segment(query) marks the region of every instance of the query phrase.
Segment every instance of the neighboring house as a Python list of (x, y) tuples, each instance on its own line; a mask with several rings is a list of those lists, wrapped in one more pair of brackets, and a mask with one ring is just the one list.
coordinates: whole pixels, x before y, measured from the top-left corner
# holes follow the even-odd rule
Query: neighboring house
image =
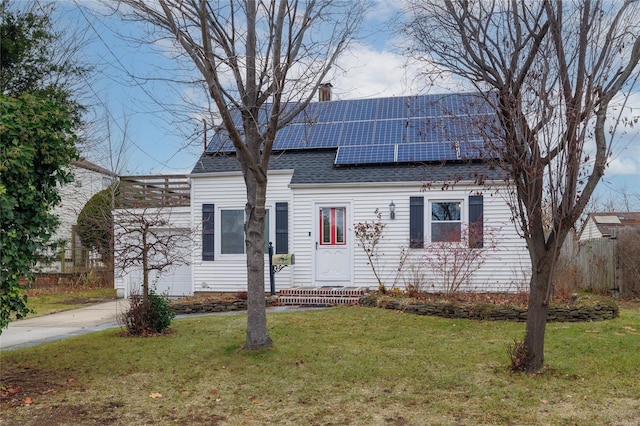
[[(400, 289), (412, 285), (430, 291), (443, 290), (437, 273), (427, 268), (425, 247), (441, 247), (449, 240), (459, 240), (467, 227), (485, 231), (476, 234), (472, 242), (462, 241), (461, 246), (471, 245), (487, 252), (485, 262), (460, 286), (461, 291), (522, 291), (528, 288), (530, 263), (525, 241), (518, 235), (512, 222), (504, 173), (484, 161), (496, 147), (486, 146), (487, 134), (478, 135), (478, 123), (486, 122), (488, 130), (495, 117), (477, 96), (462, 94), (315, 102), (277, 134), (268, 172), (266, 241), (272, 243), (276, 253), (293, 253), (296, 263), (279, 271), (275, 277), (277, 291), (293, 287), (358, 287), (377, 288), (378, 284), (365, 252), (354, 238), (354, 226), (359, 223), (376, 221), (378, 212), (386, 227), (378, 249), (377, 269), (388, 288), (395, 282)], [(238, 292), (247, 290), (247, 280), (243, 225), (246, 196), (245, 184), (232, 145), (223, 127), (213, 137), (191, 173), (190, 222), (196, 236), (192, 247), (190, 288), (192, 292)], [(124, 281), (115, 283), (120, 293), (129, 294)], [(269, 270), (265, 267), (265, 291), (269, 291)], [(403, 250), (408, 255), (396, 277)], [(266, 246), (264, 264), (269, 265)], [(235, 120), (242, 122), (236, 110)], [(175, 226), (185, 226), (181, 219)]]
[(71, 163), (74, 180), (60, 188), (61, 203), (52, 211), (60, 220), (60, 224), (53, 239), (66, 241), (64, 247), (55, 261), (48, 265), (42, 265), (39, 269), (45, 272), (71, 272), (85, 269), (90, 259), (90, 253), (84, 249), (76, 232), (77, 218), (87, 201), (96, 193), (106, 188), (117, 178), (117, 174), (86, 160), (82, 159)]
[(622, 229), (635, 228), (640, 228), (640, 212), (609, 212), (607, 213), (590, 213), (587, 218), (587, 221), (580, 235), (579, 241), (583, 241), (587, 240), (613, 236)]

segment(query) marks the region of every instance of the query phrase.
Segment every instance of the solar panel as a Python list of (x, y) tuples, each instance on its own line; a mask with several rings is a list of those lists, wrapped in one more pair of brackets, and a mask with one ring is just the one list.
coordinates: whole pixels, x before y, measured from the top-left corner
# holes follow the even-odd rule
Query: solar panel
[(442, 128), (443, 126), (441, 118), (435, 117), (423, 117), (421, 118), (415, 118), (409, 119), (406, 130), (407, 134), (405, 139), (407, 143), (430, 143), (442, 140)]
[(338, 149), (335, 161), (335, 165), (346, 165), (392, 163), (395, 161), (395, 155), (396, 145), (392, 144), (386, 145), (373, 145), (351, 146), (340, 146)]
[[(332, 122), (343, 122), (346, 108), (349, 101), (334, 101), (332, 102), (312, 102), (302, 111), (290, 121), (291, 124), (300, 123), (310, 124)], [(280, 117), (287, 117), (293, 113), (299, 105), (295, 103), (286, 103), (281, 108)], [(261, 119), (265, 119), (267, 114), (260, 114)]]
[(346, 111), (344, 118), (345, 122), (353, 121), (374, 120), (376, 116), (377, 105), (379, 100), (377, 99), (362, 99), (358, 100), (352, 100), (348, 101)]
[(376, 117), (377, 120), (390, 119), (399, 119), (408, 118), (409, 110), (409, 97), (393, 97), (391, 98), (383, 98), (379, 99)]
[(357, 121), (355, 122), (345, 122), (342, 129), (339, 142), (339, 146), (362, 145), (373, 144), (373, 137), (374, 127), (370, 121)]
[[(423, 96), (407, 96), (373, 99), (347, 100), (311, 103), (286, 126), (277, 132), (273, 150), (329, 148), (339, 148), (336, 158), (336, 164), (352, 164), (435, 161), (486, 158), (497, 153), (486, 153), (484, 141), (494, 133), (499, 134), (500, 129), (490, 105), (479, 96), (466, 94), (446, 94)], [(225, 129), (221, 129), (210, 139), (207, 152), (235, 151)], [(266, 123), (271, 105), (265, 105), (258, 115), (258, 123)], [(242, 133), (242, 123), (240, 111), (230, 111), (235, 124)], [(291, 103), (283, 106), (281, 114), (285, 116), (295, 111), (297, 104)]]
[(447, 142), (438, 142), (436, 143), (422, 144), (418, 143), (404, 144), (399, 144), (397, 148), (397, 162), (430, 162), (448, 160), (458, 160), (458, 157), (455, 143)]
[(227, 152), (234, 151), (235, 149), (232, 142), (229, 138), (228, 132), (226, 130), (222, 129), (215, 134), (209, 142), (207, 146), (206, 152), (212, 153), (215, 152)]
[(291, 124), (279, 130), (276, 134), (274, 142), (273, 149), (280, 150), (292, 149), (297, 147), (300, 143), (304, 136), (304, 126), (295, 124)]
[(406, 128), (408, 124), (406, 119), (394, 120), (379, 120), (375, 122), (375, 135), (374, 144), (390, 144), (401, 143), (405, 139), (406, 133)]
[(342, 121), (337, 123), (322, 123), (305, 126), (305, 133), (303, 143), (305, 148), (323, 148), (338, 147), (338, 143), (341, 129), (343, 125)]
[(460, 155), (461, 159), (466, 160), (473, 160), (485, 158), (489, 158), (492, 156), (485, 147), (484, 141), (480, 140), (474, 141), (467, 141), (459, 143), (460, 151)]
[(317, 113), (318, 121), (323, 122), (343, 122), (348, 105), (349, 101), (336, 101), (332, 102), (319, 102), (314, 104), (317, 105)]

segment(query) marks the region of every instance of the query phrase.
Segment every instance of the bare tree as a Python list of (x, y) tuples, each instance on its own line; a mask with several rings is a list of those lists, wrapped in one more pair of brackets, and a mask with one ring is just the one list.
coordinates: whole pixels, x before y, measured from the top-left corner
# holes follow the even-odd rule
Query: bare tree
[(369, 265), (378, 283), (378, 288), (380, 292), (385, 293), (389, 290), (393, 291), (402, 276), (404, 265), (410, 253), (405, 247), (399, 246), (400, 254), (397, 265), (393, 271), (394, 277), (390, 287), (388, 288), (386, 282), (387, 280), (384, 271), (386, 266), (386, 261), (381, 263), (381, 258), (387, 258), (379, 250), (384, 236), (384, 232), (386, 225), (382, 220), (382, 214), (377, 208), (375, 212), (376, 218), (374, 221), (359, 222), (354, 224), (354, 233), (356, 240), (358, 246), (363, 249), (367, 257)]
[(137, 209), (118, 209), (114, 222), (114, 233), (115, 237), (114, 256), (116, 266), (124, 272), (128, 271), (132, 268), (141, 267), (143, 275), (143, 286), (142, 291), (143, 297), (146, 301), (149, 294), (149, 274), (154, 271), (161, 273), (171, 268), (189, 263), (188, 254), (191, 244), (191, 229), (176, 227), (171, 221), (170, 208), (141, 208)]
[[(265, 204), (269, 161), (276, 133), (306, 107), (325, 78), (340, 53), (345, 49), (359, 27), (365, 6), (362, 1), (286, 1), (227, 0), (221, 1), (189, 0), (160, 0), (156, 3), (140, 0), (120, 0), (124, 4), (130, 6), (136, 18), (150, 23), (158, 29), (169, 33), (194, 64), (206, 82), (208, 93), (218, 110), (224, 127), (236, 151), (247, 189), (247, 202), (245, 208), (245, 225), (248, 283), (248, 319), (245, 349), (269, 347), (272, 343), (267, 331), (264, 290), (264, 236)], [(232, 110), (239, 111), (242, 118), (241, 126), (232, 119)]]
[[(637, 1), (612, 2), (598, 1), (563, 2), (554, 0), (527, 2), (519, 1), (410, 0), (407, 9), (409, 19), (405, 29), (413, 42), (411, 52), (415, 57), (428, 61), (429, 73), (448, 72), (475, 86), (496, 112), (497, 124), (492, 132), (496, 143), (493, 148), (500, 153), (498, 163), (509, 175), (514, 194), (512, 206), (515, 221), (527, 243), (532, 267), (528, 316), (524, 343), (531, 356), (526, 370), (533, 373), (542, 367), (547, 313), (552, 292), (552, 273), (562, 245), (570, 230), (583, 211), (605, 171), (616, 129), (622, 108), (613, 108), (617, 102), (624, 104), (638, 77), (640, 54), (639, 6)], [(544, 205), (551, 211), (549, 229), (545, 230)]]

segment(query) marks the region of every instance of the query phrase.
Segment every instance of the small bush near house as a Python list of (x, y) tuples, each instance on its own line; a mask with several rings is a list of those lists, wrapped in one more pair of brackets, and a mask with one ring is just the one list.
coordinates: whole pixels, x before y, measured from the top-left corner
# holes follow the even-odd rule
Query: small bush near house
[(127, 335), (132, 336), (146, 336), (164, 333), (171, 326), (171, 322), (175, 317), (175, 313), (170, 308), (169, 299), (165, 296), (156, 294), (153, 290), (150, 290), (149, 295), (146, 299), (140, 294), (132, 294), (130, 297), (130, 308), (120, 316), (121, 323), (127, 330)]

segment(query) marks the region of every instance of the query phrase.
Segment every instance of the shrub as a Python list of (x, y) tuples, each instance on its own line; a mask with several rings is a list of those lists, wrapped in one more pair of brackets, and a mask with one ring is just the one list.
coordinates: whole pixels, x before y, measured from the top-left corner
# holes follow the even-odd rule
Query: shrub
[(158, 333), (161, 333), (170, 327), (172, 321), (175, 317), (175, 313), (170, 309), (170, 305), (168, 297), (164, 295), (158, 295), (152, 290), (150, 290), (149, 299), (152, 307), (151, 324), (152, 329)]
[(137, 336), (145, 336), (163, 333), (170, 327), (171, 322), (175, 317), (175, 313), (170, 308), (169, 300), (166, 296), (157, 294), (151, 289), (149, 295), (146, 299), (140, 294), (136, 293), (132, 293), (130, 297), (130, 308), (120, 316), (121, 322), (126, 329), (128, 335)]
[(531, 354), (528, 348), (525, 344), (523, 340), (514, 339), (514, 340), (511, 344), (507, 344), (507, 353), (510, 359), (511, 363), (509, 369), (513, 372), (525, 372), (531, 360)]

